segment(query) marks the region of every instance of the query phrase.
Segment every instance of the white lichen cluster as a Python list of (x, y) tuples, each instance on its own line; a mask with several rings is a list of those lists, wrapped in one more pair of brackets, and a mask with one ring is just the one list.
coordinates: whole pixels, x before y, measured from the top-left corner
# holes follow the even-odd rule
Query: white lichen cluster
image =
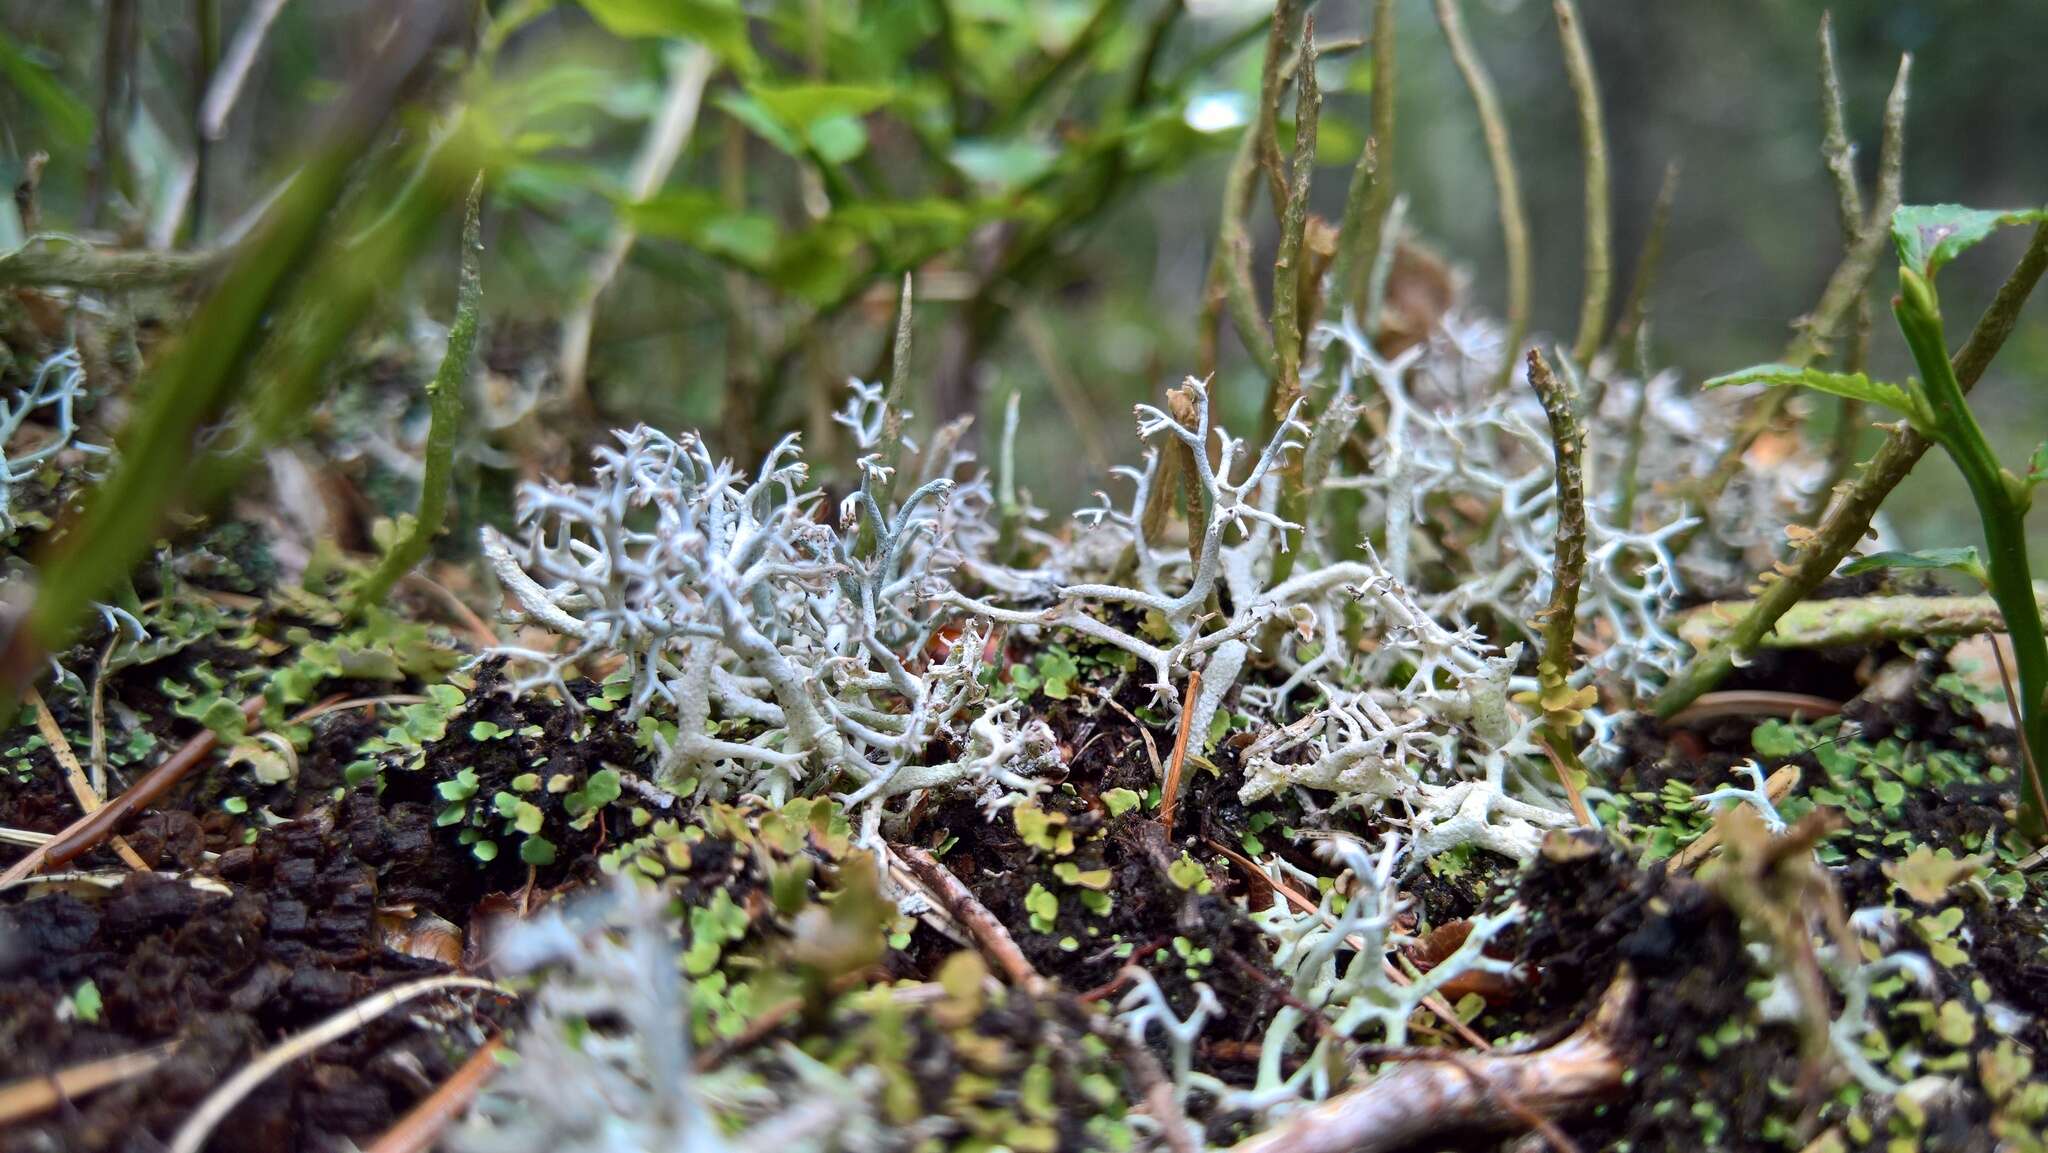
[[(16, 390), (12, 400), (0, 401), (0, 536), (13, 532), (17, 525), (13, 504), (15, 488), (34, 476), (68, 448), (92, 456), (106, 456), (108, 449), (78, 439), (77, 405), (86, 396), (84, 367), (76, 348), (61, 351), (39, 364), (28, 386)], [(48, 426), (33, 443), (13, 448), (31, 417)]]
[[(1462, 943), (1423, 973), (1402, 974), (1391, 960), (1415, 942), (1400, 930), (1401, 916), (1411, 905), (1400, 893), (1397, 868), (1404, 858), (1399, 838), (1390, 836), (1377, 854), (1348, 836), (1328, 838), (1320, 846), (1325, 857), (1343, 868), (1334, 883), (1324, 888), (1316, 910), (1297, 910), (1278, 900), (1251, 918), (1274, 942), (1273, 965), (1287, 985), (1292, 1000), (1276, 1010), (1262, 1037), (1257, 1077), (1250, 1087), (1233, 1086), (1192, 1069), (1186, 1058), (1217, 1009), (1206, 987), (1198, 986), (1198, 1005), (1186, 1018), (1177, 1017), (1149, 976), (1136, 981), (1120, 1006), (1123, 1020), (1135, 1037), (1154, 1031), (1164, 1036), (1173, 1055), (1176, 1086), (1184, 1097), (1191, 1088), (1209, 1095), (1222, 1110), (1266, 1113), (1303, 1100), (1321, 1100), (1340, 1087), (1345, 1061), (1332, 1059), (1339, 1041), (1400, 1047), (1408, 1042), (1409, 1022), (1423, 1003), (1454, 978), (1474, 973), (1512, 974), (1513, 963), (1486, 956), (1484, 947), (1517, 919), (1517, 909), (1475, 916)], [(1275, 883), (1317, 889), (1317, 879), (1277, 858), (1270, 866)], [(1300, 1029), (1313, 1013), (1320, 1017), (1311, 1042), (1303, 1041)]]
[[(885, 507), (879, 494), (892, 478), (875, 453), (862, 457), (862, 486), (827, 524), (824, 493), (810, 485), (793, 436), (778, 444), (751, 478), (692, 436), (676, 438), (642, 427), (617, 434), (618, 445), (601, 447), (590, 486), (528, 485), (520, 495), (520, 540), (485, 531), (485, 553), (530, 622), (569, 638), (566, 650), (501, 649), (531, 671), (515, 687), (553, 686), (566, 694), (563, 670), (611, 653), (624, 658), (630, 682), (628, 717), (659, 719), (659, 783), (715, 797), (750, 791), (775, 799), (837, 785), (850, 805), (880, 804), (909, 792), (954, 786), (990, 792), (992, 801), (1040, 788), (1034, 777), (1058, 764), (1049, 729), (988, 701), (979, 677), (985, 628), (945, 610), (939, 598), (962, 545), (979, 548), (988, 496), (981, 479), (954, 480), (966, 463), (955, 456), (926, 453), (926, 473), (904, 498)], [(865, 451), (881, 436), (880, 395), (859, 387), (843, 417)], [(936, 745), (953, 748), (955, 757), (933, 764), (924, 754)], [(728, 727), (752, 731), (740, 740), (719, 734)]]

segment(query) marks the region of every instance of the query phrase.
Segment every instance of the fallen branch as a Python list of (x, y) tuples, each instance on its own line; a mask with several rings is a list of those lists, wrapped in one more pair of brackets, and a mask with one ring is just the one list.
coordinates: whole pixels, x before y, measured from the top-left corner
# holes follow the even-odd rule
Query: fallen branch
[[(2004, 619), (1991, 596), (1900, 596), (1842, 598), (1800, 602), (1785, 612), (1754, 646), (1762, 650), (1807, 649), (1939, 636), (1966, 636), (2003, 631)], [(1702, 652), (1733, 634), (1760, 603), (1753, 601), (1710, 601), (1680, 614), (1676, 630), (1680, 637)], [(2036, 587), (2036, 599), (2048, 609), (2048, 587)]]
[(0, 286), (63, 287), (98, 290), (122, 290), (171, 284), (200, 276), (224, 264), (231, 251), (224, 249), (178, 252), (96, 248), (68, 238), (40, 237), (0, 256)]
[(1593, 1015), (1570, 1036), (1549, 1048), (1528, 1053), (1467, 1055), (1441, 1061), (1409, 1063), (1290, 1117), (1233, 1147), (1234, 1153), (1382, 1153), (1452, 1132), (1527, 1130), (1535, 1118), (1551, 1119), (1611, 1098), (1621, 1091), (1626, 1061), (1618, 1043), (1636, 986), (1625, 968), (1609, 987)]
[[(1671, 858), (1668, 865), (1668, 873), (1680, 873), (1692, 871), (1721, 845), (1723, 838), (1722, 825), (1717, 823)], [(1764, 792), (1773, 804), (1783, 800), (1797, 785), (1801, 777), (1801, 770), (1795, 765), (1785, 765), (1772, 774), (1765, 782)]]

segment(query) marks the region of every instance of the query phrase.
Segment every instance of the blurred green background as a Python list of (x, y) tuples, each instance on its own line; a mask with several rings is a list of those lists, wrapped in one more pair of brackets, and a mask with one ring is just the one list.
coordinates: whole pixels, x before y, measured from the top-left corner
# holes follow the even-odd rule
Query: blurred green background
[[(1194, 0), (1173, 11), (1153, 0), (768, 0), (478, 4), (470, 41), (449, 51), (487, 61), (441, 94), (507, 110), (500, 127), (520, 160), (495, 175), (487, 238), (488, 362), (501, 373), (551, 372), (555, 328), (614, 224), (636, 151), (663, 99), (674, 45), (632, 27), (639, 13), (689, 23), (720, 49), (695, 130), (597, 311), (588, 370), (599, 417), (722, 430), (729, 445), (755, 428), (801, 427), (832, 451), (822, 406), (847, 375), (882, 376), (899, 267), (916, 268), (919, 416), (978, 407), (987, 430), (1012, 389), (1021, 395), (1018, 479), (1050, 509), (1085, 501), (1108, 463), (1131, 455), (1130, 408), (1197, 367), (1197, 323), (1230, 151), (1257, 92), (1266, 4)], [(1624, 291), (1667, 162), (1684, 166), (1654, 306), (1654, 360), (1694, 379), (1772, 357), (1840, 257), (1833, 193), (1820, 163), (1815, 30), (1824, 5), (1756, 0), (1684, 5), (1584, 0), (1611, 138), (1617, 284)], [(227, 0), (0, 0), (0, 180), (16, 185), (31, 154), (46, 150), (37, 227), (131, 244), (145, 241), (166, 189), (193, 155), (202, 58), (222, 52), (256, 4)], [(1832, 11), (1864, 179), (1872, 177), (1880, 106), (1901, 53), (1913, 53), (1905, 200), (2010, 207), (2048, 201), (2048, 85), (2035, 80), (2048, 5), (2022, 0), (1845, 0)], [(175, 242), (202, 247), (228, 233), (278, 185), (321, 115), (375, 59), (401, 3), (296, 0), (282, 5)], [(1509, 116), (1533, 229), (1535, 333), (1568, 336), (1579, 308), (1581, 193), (1577, 123), (1549, 4), (1531, 0), (1466, 0), (1464, 16)], [(1479, 309), (1501, 308), (1501, 260), (1492, 184), (1471, 104), (1426, 0), (1400, 0), (1393, 173), (1413, 236), (1454, 262)], [(2048, 434), (2048, 303), (2037, 301), (1974, 398), (1997, 449), (2016, 460)], [(1374, 79), (1366, 51), (1326, 57), (1315, 209), (1334, 220), (1363, 140)], [(1893, 501), (1894, 520), (1912, 546), (1975, 539), (1974, 516), (1955, 470), (1933, 456)], [(1983, 246), (1943, 279), (1952, 338), (1958, 341), (2025, 241), (2018, 229)], [(445, 316), (452, 247), (427, 259), (392, 302)], [(1220, 391), (1240, 424), (1250, 419), (1264, 384), (1226, 335)], [(111, 112), (124, 146), (95, 177), (109, 45), (133, 55)], [(1334, 45), (1363, 36), (1370, 6), (1353, 1), (1315, 6), (1319, 40)], [(1905, 351), (1880, 308), (1872, 369), (1903, 375)], [(1265, 204), (1253, 211), (1254, 269), (1268, 268), (1276, 229)], [(0, 208), (0, 248), (18, 242), (22, 221)], [(111, 20), (132, 22), (124, 45), (106, 35)]]

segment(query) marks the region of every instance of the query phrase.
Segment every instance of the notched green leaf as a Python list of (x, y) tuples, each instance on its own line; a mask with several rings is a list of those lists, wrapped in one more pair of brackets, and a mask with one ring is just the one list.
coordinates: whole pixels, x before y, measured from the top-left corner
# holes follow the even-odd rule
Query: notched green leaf
[(2001, 227), (2048, 220), (2048, 209), (2005, 210), (1975, 209), (1953, 204), (1900, 206), (1894, 213), (1892, 225), (1894, 239), (1901, 262), (1930, 281), (1942, 266)]
[(1881, 405), (1918, 422), (1925, 421), (1924, 407), (1907, 387), (1873, 380), (1861, 373), (1840, 373), (1782, 364), (1763, 364), (1708, 379), (1703, 386), (1709, 389), (1734, 385), (1760, 384), (1772, 387), (1798, 386), (1852, 400)]

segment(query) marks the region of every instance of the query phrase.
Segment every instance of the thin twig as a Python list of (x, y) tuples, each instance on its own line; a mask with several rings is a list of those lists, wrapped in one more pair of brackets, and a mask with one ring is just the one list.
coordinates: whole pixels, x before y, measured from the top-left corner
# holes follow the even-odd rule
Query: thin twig
[(437, 1145), (443, 1132), (465, 1109), (502, 1066), (498, 1056), (503, 1047), (503, 1036), (494, 1036), (481, 1046), (445, 1081), (419, 1102), (373, 1143), (363, 1153), (427, 1153)]
[[(1691, 872), (1707, 859), (1721, 844), (1723, 837), (1723, 824), (1717, 822), (1668, 860), (1667, 871), (1674, 874)], [(1788, 763), (1772, 773), (1765, 782), (1764, 792), (1774, 804), (1785, 799), (1798, 784), (1802, 775), (1798, 765)]]
[[(1331, 928), (1339, 925), (1335, 918), (1322, 912), (1319, 904), (1285, 881), (1272, 877), (1253, 860), (1213, 838), (1206, 838), (1204, 842), (1253, 877), (1264, 882), (1299, 911), (1320, 918)], [(1492, 1045), (1485, 1037), (1472, 1029), (1440, 995), (1432, 994), (1421, 1003), (1475, 1049), (1488, 1050)], [(1408, 986), (1413, 980), (1390, 959), (1382, 957), (1383, 972), (1398, 985)], [(1355, 949), (1364, 950), (1364, 942), (1362, 936), (1353, 933), (1345, 941)]]
[[(693, 44), (676, 50), (670, 62), (668, 85), (664, 103), (650, 127), (626, 183), (625, 196), (631, 203), (647, 200), (659, 190), (689, 141), (716, 58), (704, 47)], [(614, 223), (604, 250), (593, 263), (563, 322), (557, 360), (565, 395), (576, 405), (588, 404), (586, 372), (597, 303), (621, 269), (637, 237), (637, 229), (623, 217)]]
[(1387, 225), (1394, 205), (1397, 53), (1396, 47), (1397, 8), (1394, 0), (1375, 0), (1371, 29), (1372, 47), (1370, 138), (1375, 154), (1375, 166), (1357, 239), (1357, 262), (1351, 273), (1357, 283), (1342, 285), (1346, 305), (1362, 309), (1369, 332), (1378, 319), (1377, 294), (1370, 289), (1375, 272), (1390, 259), (1391, 253), (1382, 249), (1399, 242)]
[(1505, 387), (1527, 332), (1530, 286), (1530, 253), (1527, 221), (1507, 123), (1490, 77), (1471, 42), (1464, 25), (1458, 0), (1436, 0), (1437, 15), (1450, 52), (1473, 98), (1495, 180), (1500, 223), (1503, 236), (1507, 280), (1505, 352), (1499, 385)]
[(440, 975), (389, 988), (344, 1009), (312, 1027), (291, 1036), (266, 1051), (212, 1091), (179, 1128), (169, 1145), (169, 1153), (200, 1153), (213, 1130), (244, 1097), (264, 1081), (294, 1061), (365, 1026), (400, 1005), (424, 995), (450, 989), (475, 989), (512, 997), (512, 992), (490, 981), (469, 977)]
[(1044, 992), (1047, 983), (1025, 957), (1006, 927), (966, 886), (956, 875), (928, 852), (915, 846), (892, 845), (889, 850), (907, 865), (914, 875), (939, 897), (949, 912), (967, 931), (987, 959), (1005, 974), (1010, 983), (1034, 995)]
[[(24, 693), (24, 698), (34, 711), (38, 729), (50, 746), (54, 756), (66, 772), (68, 783), (81, 810), (88, 816), (99, 810), (105, 802), (79, 762), (71, 745), (38, 690), (31, 685)], [(112, 841), (114, 849), (128, 867), (137, 872), (150, 872), (148, 865), (124, 839), (117, 836)]]
[(52, 1073), (30, 1075), (0, 1086), (0, 1129), (14, 1125), (117, 1084), (144, 1076), (155, 1070), (176, 1051), (178, 1045), (174, 1042), (147, 1049), (70, 1066)]
[(1180, 790), (1190, 734), (1188, 720), (1193, 714), (1200, 687), (1202, 674), (1199, 668), (1190, 671), (1179, 719), (1179, 724), (1175, 742), (1162, 784), (1162, 801), (1159, 821), (1167, 839), (1171, 840), (1178, 795)]
[(1314, 16), (1305, 18), (1297, 67), (1296, 132), (1291, 160), (1291, 171), (1282, 214), (1279, 243), (1273, 267), (1272, 320), (1276, 371), (1270, 384), (1265, 427), (1277, 430), (1299, 400), (1303, 329), (1300, 311), (1303, 247), (1314, 166), (1321, 97), (1315, 74)]
[(1584, 170), (1585, 230), (1584, 287), (1577, 338), (1573, 347), (1573, 359), (1582, 369), (1590, 364), (1605, 330), (1612, 275), (1610, 241), (1609, 172), (1606, 135), (1596, 76), (1577, 9), (1572, 0), (1554, 0), (1554, 9), (1568, 76), (1578, 107)]

